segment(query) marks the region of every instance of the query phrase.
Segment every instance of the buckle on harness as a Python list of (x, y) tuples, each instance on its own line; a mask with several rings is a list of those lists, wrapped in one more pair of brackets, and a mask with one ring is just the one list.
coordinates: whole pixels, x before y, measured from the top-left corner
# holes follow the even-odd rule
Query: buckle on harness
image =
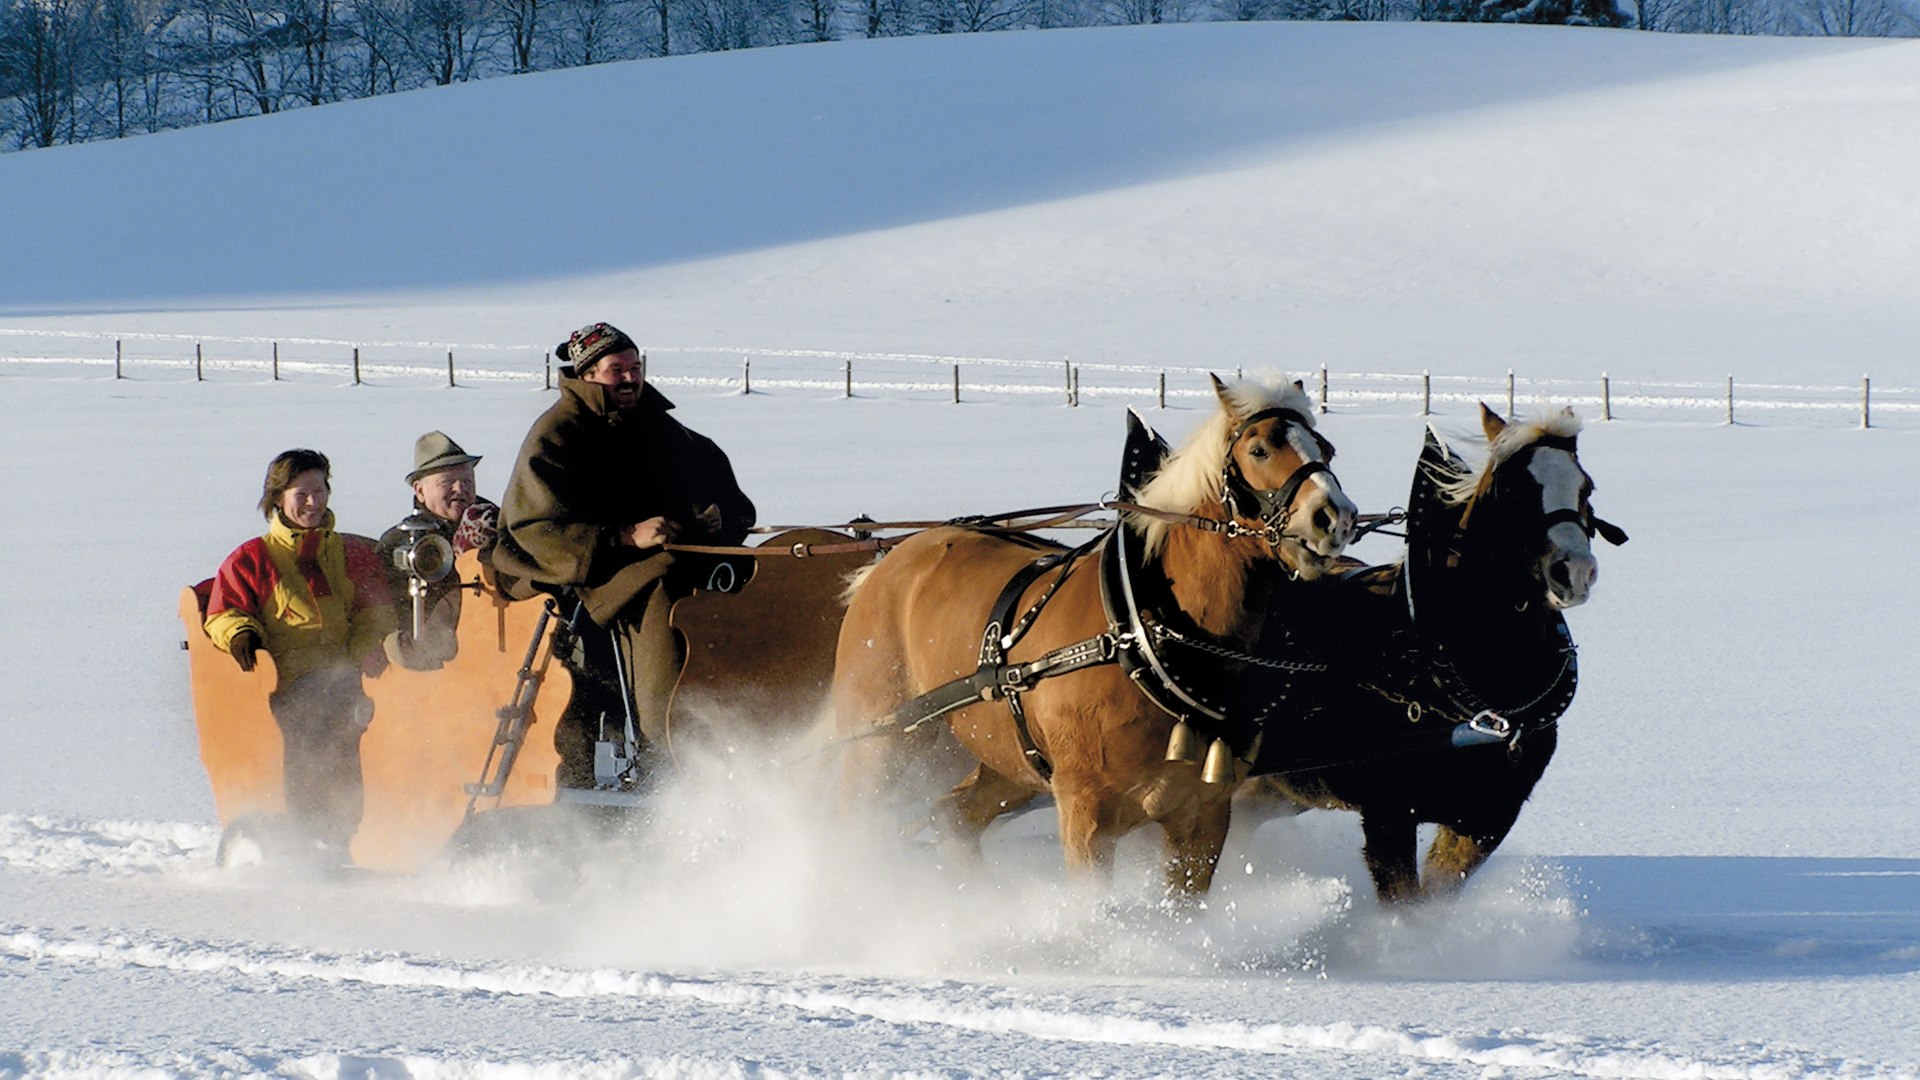
[(1456, 726), (1451, 733), (1451, 743), (1457, 748), (1487, 745), (1509, 741), (1513, 734), (1513, 725), (1508, 719), (1490, 709), (1483, 709), (1468, 720)]

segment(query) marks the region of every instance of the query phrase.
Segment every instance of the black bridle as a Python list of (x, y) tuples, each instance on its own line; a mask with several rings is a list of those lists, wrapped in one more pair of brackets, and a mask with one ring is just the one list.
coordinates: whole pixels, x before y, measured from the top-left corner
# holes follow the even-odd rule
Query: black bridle
[(1282, 432), (1297, 427), (1313, 437), (1324, 456), (1330, 460), (1333, 455), (1333, 446), (1313, 428), (1305, 416), (1293, 409), (1275, 407), (1257, 411), (1241, 423), (1229, 441), (1222, 477), (1222, 495), (1225, 508), (1231, 518), (1249, 517), (1259, 520), (1263, 527), (1259, 534), (1271, 546), (1277, 547), (1290, 521), (1293, 502), (1303, 484), (1315, 474), (1332, 472), (1327, 461), (1306, 460), (1278, 488), (1256, 489), (1247, 482), (1239, 467), (1233, 451), (1242, 437), (1255, 425), (1269, 419), (1279, 419)]
[[(1593, 513), (1589, 498), (1583, 493), (1578, 507), (1565, 507), (1542, 513), (1541, 530), (1545, 532), (1560, 524), (1569, 523), (1576, 525), (1590, 540), (1596, 536), (1615, 546), (1623, 545), (1630, 538), (1624, 530)], [(1538, 448), (1559, 449), (1573, 455), (1577, 464), (1577, 443), (1575, 437), (1560, 435), (1542, 435), (1526, 446), (1515, 458), (1525, 457)]]

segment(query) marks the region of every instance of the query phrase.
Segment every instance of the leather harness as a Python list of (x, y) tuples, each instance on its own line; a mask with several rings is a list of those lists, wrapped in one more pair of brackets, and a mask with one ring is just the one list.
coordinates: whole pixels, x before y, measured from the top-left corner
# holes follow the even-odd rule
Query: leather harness
[[(1286, 698), (1293, 675), (1327, 670), (1318, 659), (1292, 659), (1250, 655), (1172, 628), (1142, 605), (1136, 579), (1139, 569), (1129, 554), (1130, 538), (1126, 526), (1117, 524), (1090, 542), (1075, 549), (1050, 553), (1020, 569), (1003, 587), (990, 612), (974, 672), (931, 689), (896, 708), (885, 721), (905, 733), (974, 704), (1003, 699), (1010, 710), (1021, 754), (1043, 782), (1050, 782), (1053, 768), (1034, 740), (1020, 695), (1042, 679), (1115, 662), (1152, 705), (1210, 737), (1228, 739), (1237, 753), (1251, 757), (1266, 722)], [(1096, 552), (1105, 629), (1100, 633), (1022, 663), (1007, 663), (1007, 656), (1080, 560)], [(1167, 644), (1182, 645), (1235, 667), (1253, 666), (1282, 674), (1277, 692), (1250, 709), (1238, 709), (1214, 688), (1200, 685), (1168, 656)], [(1042, 575), (1058, 570), (1056, 577), (1032, 608), (1015, 620), (1019, 600)]]
[[(1004, 699), (1011, 714), (1021, 754), (1043, 783), (1051, 781), (1053, 768), (1034, 740), (1020, 695), (1042, 679), (1115, 662), (1146, 698), (1162, 711), (1211, 738), (1226, 738), (1238, 754), (1253, 758), (1266, 721), (1287, 697), (1295, 674), (1324, 671), (1327, 665), (1317, 660), (1254, 656), (1220, 644), (1197, 632), (1180, 632), (1144, 605), (1137, 576), (1143, 568), (1130, 548), (1134, 542), (1124, 522), (1117, 522), (1093, 540), (1074, 549), (1051, 552), (1022, 568), (1003, 586), (990, 611), (973, 673), (932, 688), (896, 708), (885, 721), (905, 732), (977, 703)], [(1305, 460), (1278, 489), (1256, 489), (1247, 483), (1230, 453), (1221, 473), (1227, 520), (1222, 522), (1117, 503), (1146, 515), (1234, 535), (1255, 535), (1277, 548), (1301, 486), (1315, 474), (1330, 471), (1324, 461)], [(1011, 664), (1005, 659), (1081, 560), (1096, 552), (1105, 630), (1021, 664)], [(1236, 676), (1249, 666), (1280, 673), (1279, 685), (1258, 704), (1241, 706), (1244, 695), (1222, 696), (1235, 680), (1219, 679), (1203, 687), (1171, 660), (1167, 645), (1176, 644), (1210, 658), (1216, 668), (1231, 666)], [(1119, 493), (1135, 492), (1146, 474), (1160, 465), (1167, 446), (1132, 412)], [(1310, 433), (1328, 458), (1332, 449), (1297, 410), (1269, 407), (1242, 420), (1227, 444), (1232, 447), (1251, 426), (1272, 418)], [(1031, 609), (1015, 620), (1018, 602), (1038, 579), (1057, 568), (1057, 575)], [(1261, 528), (1245, 529), (1235, 519), (1258, 518)]]

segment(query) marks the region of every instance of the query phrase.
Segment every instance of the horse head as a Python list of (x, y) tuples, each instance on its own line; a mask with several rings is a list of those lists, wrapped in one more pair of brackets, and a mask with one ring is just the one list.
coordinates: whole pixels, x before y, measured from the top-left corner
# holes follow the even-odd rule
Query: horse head
[(1498, 573), (1505, 566), (1527, 575), (1523, 586), (1531, 595), (1543, 594), (1549, 607), (1562, 610), (1585, 603), (1598, 578), (1598, 566), (1590, 543), (1595, 534), (1615, 545), (1626, 541), (1626, 533), (1593, 514), (1591, 498), (1596, 486), (1579, 461), (1576, 439), (1582, 425), (1570, 407), (1540, 420), (1511, 424), (1481, 404), (1482, 427), (1488, 442), (1488, 462), (1478, 475), (1465, 475), (1451, 485), (1456, 499), (1461, 506), (1462, 560), (1479, 563), (1483, 573)]
[(1300, 382), (1282, 386), (1277, 397), (1267, 388), (1228, 387), (1215, 376), (1211, 380), (1224, 412), (1235, 420), (1222, 467), (1222, 503), (1232, 520), (1256, 522), (1278, 558), (1302, 577), (1316, 577), (1330, 560), (1339, 556), (1353, 537), (1357, 508), (1345, 494), (1329, 465), (1335, 453), (1332, 443), (1314, 429), (1312, 409)]
[[(1242, 381), (1229, 388), (1216, 376), (1211, 378), (1221, 411), (1172, 456), (1141, 491), (1141, 501), (1164, 509), (1207, 515), (1224, 513), (1230, 536), (1256, 537), (1268, 554), (1301, 578), (1316, 577), (1352, 540), (1357, 510), (1330, 469), (1334, 447), (1315, 430), (1311, 405), (1300, 383), (1266, 384)], [(1167, 525), (1149, 522), (1146, 527), (1148, 549), (1155, 550), (1164, 542)]]

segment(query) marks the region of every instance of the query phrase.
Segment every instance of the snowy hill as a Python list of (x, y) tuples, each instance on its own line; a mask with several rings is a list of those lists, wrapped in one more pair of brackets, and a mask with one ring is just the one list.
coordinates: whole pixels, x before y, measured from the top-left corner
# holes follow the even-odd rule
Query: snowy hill
[(941, 37), (809, 46), (609, 65), (423, 91), (104, 144), (6, 156), (0, 163), (10, 257), (0, 269), (0, 321), (74, 312), (110, 328), (543, 344), (589, 316), (622, 318), (653, 344), (921, 350), (1024, 357), (1092, 356), (1420, 370), (1555, 365), (1646, 375), (1697, 365), (1750, 377), (1897, 371), (1920, 316), (1911, 267), (1920, 245), (1909, 180), (1920, 164), (1920, 42), (1695, 37), (1523, 27), (1260, 23)]

